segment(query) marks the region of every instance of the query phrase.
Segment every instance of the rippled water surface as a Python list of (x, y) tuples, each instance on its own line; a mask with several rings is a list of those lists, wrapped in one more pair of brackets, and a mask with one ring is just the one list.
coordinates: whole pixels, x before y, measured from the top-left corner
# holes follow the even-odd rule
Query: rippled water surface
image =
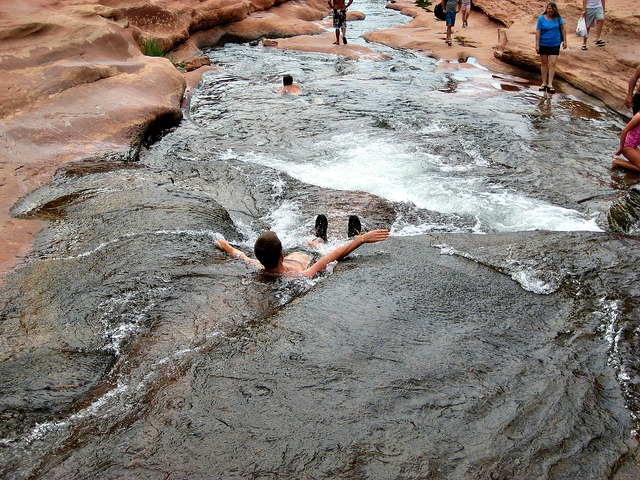
[[(212, 145), (199, 145), (196, 156), (232, 158), (275, 168), (305, 182), (325, 187), (369, 192), (389, 200), (461, 217), (478, 231), (570, 230), (597, 230), (603, 226), (598, 213), (581, 203), (586, 197), (610, 194), (610, 189), (593, 181), (592, 172), (604, 173), (616, 146), (614, 133), (621, 127), (620, 119), (601, 108), (584, 103), (567, 94), (546, 99), (524, 79), (491, 73), (472, 60), (466, 63), (441, 63), (422, 55), (372, 46), (393, 58), (385, 61), (355, 61), (336, 56), (293, 52), (240, 45), (209, 51), (212, 60), (225, 71), (209, 74), (192, 101), (191, 119)], [(304, 89), (301, 97), (275, 96), (283, 73), (291, 73)], [(556, 184), (558, 174), (575, 177), (575, 188)], [(398, 229), (407, 228), (415, 232), (416, 225), (397, 225)], [(220, 147), (224, 139), (225, 153), (213, 149)], [(417, 229), (425, 231), (431, 226), (423, 225)]]

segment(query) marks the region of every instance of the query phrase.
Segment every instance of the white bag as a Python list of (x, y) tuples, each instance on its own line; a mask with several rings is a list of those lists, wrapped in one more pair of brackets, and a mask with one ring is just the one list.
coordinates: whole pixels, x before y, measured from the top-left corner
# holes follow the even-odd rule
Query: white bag
[(576, 36), (583, 37), (587, 37), (588, 33), (587, 31), (586, 22), (584, 16), (581, 16), (578, 22), (576, 30)]

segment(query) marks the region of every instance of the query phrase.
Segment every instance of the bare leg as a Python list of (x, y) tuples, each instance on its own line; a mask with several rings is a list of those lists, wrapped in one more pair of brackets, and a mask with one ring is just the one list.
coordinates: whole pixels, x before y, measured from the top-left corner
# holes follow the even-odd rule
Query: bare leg
[(551, 84), (547, 81), (548, 77), (549, 61), (549, 56), (547, 55), (540, 55), (541, 67), (541, 82), (542, 86), (546, 86)]
[(340, 31), (341, 30), (337, 29), (335, 31), (336, 40), (335, 44), (339, 44), (340, 36)]
[(628, 147), (624, 147), (621, 152), (625, 158), (615, 157), (612, 163), (612, 167), (619, 167), (634, 171), (640, 173), (640, 151), (636, 148)]
[(547, 84), (549, 88), (553, 88), (553, 82), (555, 74), (555, 69), (558, 57), (558, 55), (549, 55), (548, 58), (548, 84)]
[(596, 23), (596, 41), (600, 40), (604, 21), (600, 20), (599, 19)]
[(342, 33), (343, 43), (346, 44), (347, 44), (346, 35), (346, 27), (342, 28)]
[(446, 41), (449, 42), (451, 42), (452, 28), (452, 26), (451, 25), (447, 25)]

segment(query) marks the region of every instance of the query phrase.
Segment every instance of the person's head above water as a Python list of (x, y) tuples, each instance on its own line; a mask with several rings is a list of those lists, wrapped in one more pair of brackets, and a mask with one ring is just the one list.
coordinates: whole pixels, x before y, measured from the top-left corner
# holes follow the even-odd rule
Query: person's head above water
[(288, 74), (283, 76), (283, 85), (285, 86), (292, 85), (293, 83), (293, 77), (290, 75)]
[[(248, 264), (263, 268), (267, 273), (297, 277), (304, 277), (311, 278), (320, 272), (326, 269), (328, 265), (344, 258), (357, 248), (366, 243), (375, 243), (386, 240), (391, 232), (385, 228), (362, 232), (360, 222), (357, 216), (353, 215), (349, 217), (348, 234), (351, 240), (325, 254), (313, 264), (309, 265), (312, 257), (302, 252), (293, 252), (285, 257), (281, 242), (276, 233), (272, 231), (266, 232), (259, 236), (254, 245), (255, 258), (251, 258), (240, 250), (232, 246), (223, 238), (217, 238), (213, 240), (215, 246), (236, 258), (241, 258)], [(326, 230), (328, 223), (325, 215), (320, 214), (316, 220), (315, 233), (316, 238), (305, 245), (314, 246), (326, 242)]]
[(259, 236), (254, 245), (254, 252), (256, 257), (263, 266), (267, 269), (272, 269), (277, 266), (281, 257), (283, 251), (281, 242), (276, 233), (272, 231), (267, 231)]

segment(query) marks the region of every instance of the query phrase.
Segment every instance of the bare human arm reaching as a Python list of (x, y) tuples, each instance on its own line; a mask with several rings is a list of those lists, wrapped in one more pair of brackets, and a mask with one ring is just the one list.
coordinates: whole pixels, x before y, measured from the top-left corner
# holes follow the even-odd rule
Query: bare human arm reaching
[(332, 262), (337, 261), (345, 257), (362, 245), (366, 243), (374, 243), (386, 240), (389, 236), (389, 230), (385, 229), (376, 229), (356, 237), (351, 241), (325, 255), (307, 269), (301, 272), (301, 275), (308, 277), (312, 277), (321, 271), (323, 271)]
[(235, 258), (239, 258), (247, 263), (252, 265), (261, 266), (260, 262), (257, 260), (249, 257), (243, 252), (233, 247), (223, 238), (213, 240), (214, 245), (231, 256)]
[[(328, 265), (345, 257), (362, 245), (366, 243), (374, 243), (386, 240), (389, 236), (389, 230), (385, 229), (377, 229), (365, 233), (356, 237), (349, 242), (335, 249), (322, 257), (316, 262), (308, 268), (303, 267), (299, 261), (292, 261), (287, 259), (294, 257), (295, 252), (284, 258), (282, 251), (279, 252), (280, 258), (277, 265), (273, 268), (263, 269), (267, 273), (280, 274), (292, 276), (302, 276), (311, 278), (321, 271), (325, 270)], [(214, 245), (221, 250), (235, 258), (240, 258), (248, 264), (265, 268), (257, 259), (250, 258), (243, 252), (233, 247), (225, 240), (221, 238), (213, 241)]]
[(627, 95), (624, 102), (624, 106), (628, 108), (632, 108), (632, 101), (635, 88), (637, 83), (640, 78), (640, 65), (638, 65), (635, 70), (634, 73), (629, 81)]

